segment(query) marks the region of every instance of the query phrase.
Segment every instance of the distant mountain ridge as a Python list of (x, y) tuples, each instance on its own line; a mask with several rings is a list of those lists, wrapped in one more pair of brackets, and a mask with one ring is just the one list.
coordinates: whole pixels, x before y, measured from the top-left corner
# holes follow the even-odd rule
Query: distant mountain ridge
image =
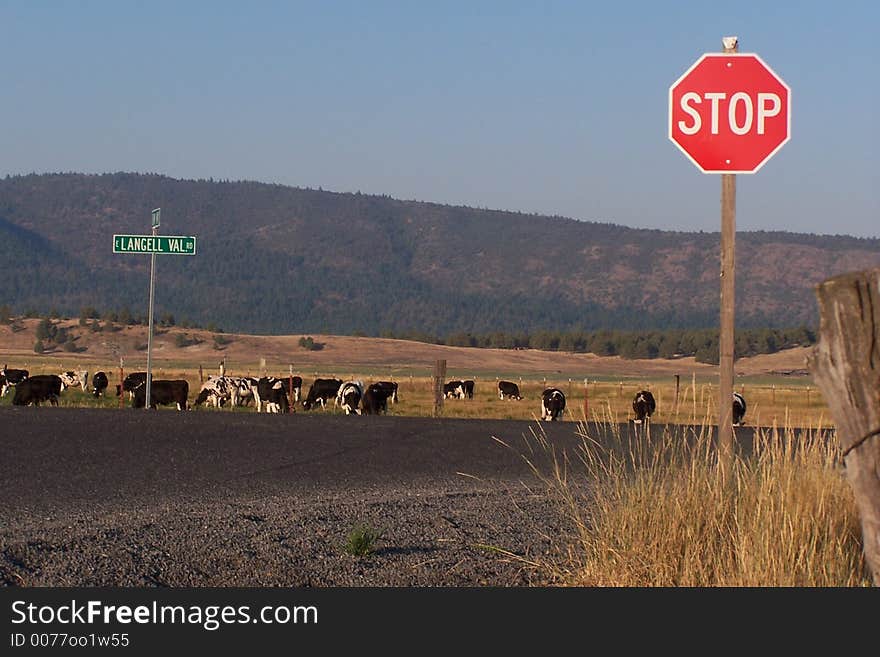
[[(81, 307), (130, 308), (137, 314), (146, 314), (149, 257), (111, 253), (112, 233), (148, 234), (151, 209), (162, 207), (162, 234), (197, 235), (199, 253), (193, 257), (161, 256), (157, 270), (157, 312), (237, 331), (256, 333), (366, 333), (421, 331), (428, 333), (593, 329), (696, 328), (718, 325), (719, 233), (694, 233), (640, 229), (533, 214), (486, 210), (354, 193), (341, 193), (245, 181), (180, 180), (156, 174), (59, 174), (8, 176), (0, 181), (0, 254), (7, 265), (0, 281), (0, 304), (75, 314)], [(737, 234), (737, 322), (744, 326), (792, 326), (817, 322), (812, 287), (832, 274), (880, 265), (880, 239), (760, 231)]]

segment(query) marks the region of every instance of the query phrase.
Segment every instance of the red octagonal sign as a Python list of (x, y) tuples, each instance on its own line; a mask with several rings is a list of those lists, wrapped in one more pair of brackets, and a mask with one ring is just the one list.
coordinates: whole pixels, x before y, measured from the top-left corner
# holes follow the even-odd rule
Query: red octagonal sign
[(703, 56), (669, 88), (669, 137), (699, 169), (706, 173), (754, 173), (790, 139), (791, 90), (756, 54), (736, 53), (710, 53)]

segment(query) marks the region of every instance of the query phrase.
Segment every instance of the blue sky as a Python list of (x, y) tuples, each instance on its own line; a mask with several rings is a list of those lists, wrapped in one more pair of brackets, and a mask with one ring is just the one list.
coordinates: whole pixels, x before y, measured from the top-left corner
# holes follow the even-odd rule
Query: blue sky
[(722, 35), (738, 35), (741, 52), (756, 52), (792, 89), (792, 139), (756, 175), (738, 176), (737, 228), (880, 237), (878, 23), (880, 2), (834, 2), (477, 2), (45, 2), (0, 0), (0, 78), (4, 92), (0, 109), (0, 173), (152, 171), (180, 178), (244, 179), (498, 209), (516, 210), (659, 229), (718, 231), (720, 177), (700, 173), (667, 138), (667, 89), (703, 52), (720, 52)]

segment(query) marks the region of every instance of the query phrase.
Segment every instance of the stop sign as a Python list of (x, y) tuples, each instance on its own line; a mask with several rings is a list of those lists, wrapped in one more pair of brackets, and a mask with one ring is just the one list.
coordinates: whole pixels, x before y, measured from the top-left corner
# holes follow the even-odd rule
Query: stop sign
[(669, 137), (703, 173), (754, 173), (790, 139), (791, 90), (756, 54), (738, 53), (708, 53), (700, 57), (669, 89)]

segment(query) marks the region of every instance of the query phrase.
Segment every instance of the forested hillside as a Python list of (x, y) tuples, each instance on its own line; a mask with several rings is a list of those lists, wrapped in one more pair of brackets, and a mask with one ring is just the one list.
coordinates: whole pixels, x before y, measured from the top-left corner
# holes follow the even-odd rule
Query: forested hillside
[[(608, 224), (529, 214), (503, 212), (251, 182), (177, 180), (159, 175), (118, 173), (101, 175), (59, 174), (16, 176), (0, 180), (0, 254), (6, 266), (0, 280), (0, 301), (18, 312), (55, 310), (75, 317), (82, 307), (129, 308), (137, 315), (147, 311), (149, 256), (113, 255), (111, 245), (113, 233), (148, 234), (151, 209), (162, 207), (162, 233), (198, 236), (198, 254), (193, 257), (161, 256), (157, 272), (157, 314), (172, 313), (180, 320), (252, 333), (341, 333), (422, 332), (429, 334), (635, 329), (716, 327), (718, 296), (718, 234), (639, 230)], [(759, 327), (815, 325), (814, 285), (830, 275), (880, 264), (880, 240), (768, 232), (738, 234), (737, 315), (739, 325)]]

